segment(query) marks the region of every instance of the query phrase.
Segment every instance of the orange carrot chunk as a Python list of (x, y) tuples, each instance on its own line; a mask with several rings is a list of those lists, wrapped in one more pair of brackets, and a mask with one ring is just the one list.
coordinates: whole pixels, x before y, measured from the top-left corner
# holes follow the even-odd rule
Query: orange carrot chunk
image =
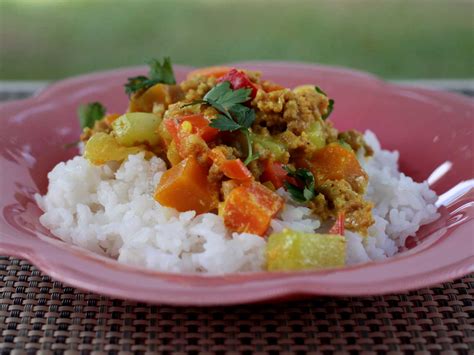
[(210, 67), (201, 68), (190, 72), (187, 76), (188, 79), (195, 76), (200, 76), (213, 77), (218, 78), (223, 76), (233, 69), (232, 67), (218, 66), (212, 66)]
[(154, 197), (161, 205), (174, 208), (181, 212), (192, 210), (196, 211), (198, 214), (205, 213), (217, 208), (218, 202), (218, 190), (210, 184), (207, 179), (207, 170), (198, 163), (195, 157), (190, 156), (165, 172), (162, 177), (156, 189)]
[(241, 185), (233, 189), (229, 194), (221, 206), (219, 211), (224, 220), (226, 227), (233, 231), (240, 233), (251, 233), (263, 236), (269, 227), (271, 220), (278, 212), (282, 208), (284, 203), (282, 198), (260, 183), (254, 182)]
[(310, 168), (315, 177), (317, 185), (329, 180), (346, 180), (352, 187), (355, 191), (360, 192), (364, 190), (368, 179), (367, 175), (360, 165), (355, 154), (349, 150), (336, 143), (332, 143), (320, 149), (312, 156), (310, 163)]
[(231, 160), (226, 160), (221, 164), (220, 168), (224, 175), (232, 179), (243, 181), (245, 180), (249, 180), (252, 178), (252, 174), (242, 161), (239, 159), (233, 159)]

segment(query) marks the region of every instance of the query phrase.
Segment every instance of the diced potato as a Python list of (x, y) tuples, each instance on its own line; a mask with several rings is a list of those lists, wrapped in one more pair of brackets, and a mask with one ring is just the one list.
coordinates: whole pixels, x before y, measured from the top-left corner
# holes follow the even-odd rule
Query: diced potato
[(129, 154), (137, 154), (144, 149), (141, 147), (125, 147), (121, 146), (114, 136), (101, 132), (95, 134), (87, 141), (84, 152), (84, 157), (89, 160), (92, 164), (101, 165), (109, 161), (117, 161), (121, 162), (127, 158)]
[(230, 230), (241, 233), (250, 233), (263, 236), (269, 227), (271, 220), (283, 206), (284, 202), (280, 196), (261, 184), (256, 182), (251, 182), (234, 188), (227, 196), (225, 200), (221, 205), (219, 209), (219, 213), (223, 218), (225, 224)]
[(218, 202), (218, 193), (217, 188), (210, 184), (207, 179), (207, 170), (198, 163), (195, 157), (190, 156), (178, 164), (172, 167), (164, 173), (156, 189), (154, 197), (161, 205), (174, 208), (181, 212), (192, 210), (196, 211), (198, 214), (208, 212), (217, 208)]
[(135, 112), (133, 113), (127, 113), (114, 120), (112, 124), (113, 131), (117, 140), (121, 145), (129, 147), (144, 144), (151, 146), (153, 146), (159, 143), (160, 137), (158, 134), (158, 128), (161, 122), (161, 119), (155, 115), (150, 113)]
[(329, 180), (346, 180), (356, 192), (360, 193), (364, 192), (366, 186), (368, 181), (368, 177), (366, 173), (360, 165), (355, 154), (351, 150), (347, 150), (337, 143), (332, 143), (317, 151), (311, 158), (310, 168), (314, 175), (317, 183), (319, 185)]
[(281, 161), (285, 161), (288, 154), (286, 147), (280, 142), (274, 138), (270, 136), (266, 136), (262, 135), (252, 134), (251, 138), (254, 143), (261, 145), (265, 149), (269, 151), (273, 156), (274, 160)]
[(168, 85), (159, 83), (149, 88), (143, 93), (137, 93), (132, 96), (129, 105), (129, 112), (147, 112), (151, 113), (155, 104), (163, 105), (164, 110), (171, 104), (178, 101), (183, 97), (183, 93), (179, 85)]
[(346, 242), (344, 237), (339, 235), (325, 234), (314, 234), (297, 232), (286, 229), (281, 232), (270, 235), (266, 248), (266, 268), (270, 271), (283, 271), (313, 269), (344, 266), (346, 254)]
[(317, 121), (313, 121), (308, 128), (308, 130), (304, 132), (306, 134), (309, 141), (316, 149), (320, 149), (324, 147), (326, 143), (326, 140), (324, 132), (322, 126), (321, 122)]

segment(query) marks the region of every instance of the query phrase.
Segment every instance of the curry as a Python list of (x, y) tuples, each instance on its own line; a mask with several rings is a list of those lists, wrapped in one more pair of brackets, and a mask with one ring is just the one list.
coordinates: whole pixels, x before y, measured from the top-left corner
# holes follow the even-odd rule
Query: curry
[[(265, 235), (272, 219), (283, 207), (285, 194), (296, 203), (306, 205), (331, 228), (328, 235), (343, 235), (345, 229), (366, 235), (369, 227), (373, 224), (372, 203), (363, 199), (369, 178), (358, 162), (356, 153), (370, 155), (372, 151), (358, 131), (337, 132), (329, 119), (335, 103), (318, 86), (304, 85), (291, 89), (265, 79), (257, 72), (227, 67), (214, 67), (199, 69), (189, 73), (184, 81), (176, 83), (170, 62), (166, 59), (162, 64), (158, 61), (152, 62), (149, 76), (130, 77), (126, 85), (129, 101), (127, 112), (121, 115), (108, 113), (98, 102), (83, 108), (83, 128), (84, 156), (93, 164), (103, 164), (109, 161), (124, 161), (128, 155), (143, 151), (150, 156), (157, 155), (165, 161), (169, 167), (156, 187), (154, 197), (160, 204), (182, 211), (194, 210), (198, 213), (214, 212), (222, 217), (227, 228), (231, 231)], [(314, 235), (307, 243), (317, 243), (326, 236)], [(304, 237), (295, 234), (292, 238), (299, 242)], [(331, 243), (340, 243), (339, 239), (333, 238)]]

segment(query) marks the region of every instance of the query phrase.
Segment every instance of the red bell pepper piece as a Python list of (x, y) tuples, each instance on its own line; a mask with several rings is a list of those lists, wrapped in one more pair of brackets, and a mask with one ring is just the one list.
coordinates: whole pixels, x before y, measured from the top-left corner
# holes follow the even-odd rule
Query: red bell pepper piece
[(333, 234), (345, 236), (344, 235), (345, 230), (344, 227), (345, 213), (343, 212), (339, 212), (338, 216), (335, 223), (331, 229), (329, 230), (329, 234)]
[(219, 82), (229, 81), (232, 89), (235, 90), (243, 88), (248, 88), (252, 90), (250, 94), (251, 99), (255, 98), (258, 89), (257, 85), (252, 82), (245, 73), (236, 69), (232, 69), (226, 74), (218, 79), (218, 83)]
[(179, 139), (178, 134), (180, 125), (177, 120), (173, 119), (169, 119), (164, 121), (165, 126), (168, 131), (172, 137), (175, 142), (177, 142)]
[(165, 125), (168, 131), (178, 145), (179, 135), (178, 133), (182, 124), (186, 121), (192, 125), (192, 129), (191, 134), (196, 134), (201, 137), (204, 141), (208, 142), (214, 140), (218, 133), (218, 129), (209, 126), (209, 122), (203, 115), (199, 114), (194, 114), (190, 115), (182, 116), (181, 117), (169, 119), (165, 121)]
[(250, 180), (252, 178), (252, 174), (242, 161), (239, 159), (226, 159), (223, 152), (218, 149), (213, 149), (209, 152), (209, 156), (211, 159), (218, 167), (223, 173), (226, 176), (232, 179), (242, 181)]
[(279, 162), (275, 162), (271, 160), (265, 161), (264, 170), (261, 176), (260, 180), (263, 182), (267, 182), (267, 181), (271, 182), (273, 186), (277, 189), (283, 186), (286, 181), (294, 185), (298, 185), (298, 182), (293, 178), (288, 175), (287, 171), (283, 168), (283, 164)]

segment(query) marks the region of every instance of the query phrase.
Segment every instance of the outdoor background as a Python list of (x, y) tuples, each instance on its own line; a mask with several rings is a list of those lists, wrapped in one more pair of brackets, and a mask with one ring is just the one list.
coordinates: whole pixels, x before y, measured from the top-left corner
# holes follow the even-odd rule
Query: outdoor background
[(144, 63), (148, 58), (169, 55), (175, 63), (194, 65), (209, 65), (231, 61), (257, 59), (292, 60), (346, 66), (371, 72), (387, 78), (474, 78), (474, 0), (336, 0), (330, 1), (284, 0), (134, 0), (0, 0), (0, 79), (50, 80), (86, 72)]

